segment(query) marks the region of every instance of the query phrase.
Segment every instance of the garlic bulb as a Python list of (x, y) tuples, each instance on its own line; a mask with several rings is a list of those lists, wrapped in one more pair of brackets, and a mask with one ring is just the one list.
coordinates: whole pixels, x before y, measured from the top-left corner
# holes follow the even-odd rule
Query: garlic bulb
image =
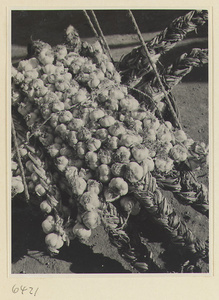
[(69, 183), (71, 183), (75, 178), (76, 177), (78, 176), (78, 168), (74, 166), (69, 166), (66, 168), (65, 175), (65, 176)]
[(93, 192), (89, 191), (91, 192), (86, 192), (81, 196), (79, 201), (81, 205), (82, 205), (85, 210), (90, 211), (100, 207), (100, 203), (101, 204), (97, 194)]
[(12, 177), (11, 188), (12, 198), (18, 194), (18, 193), (22, 193), (24, 190), (24, 188), (21, 176), (15, 176), (17, 177)]
[(96, 152), (88, 151), (90, 152), (87, 152), (85, 156), (85, 160), (89, 167), (93, 170), (95, 170), (98, 166), (99, 162), (98, 161), (98, 156)]
[(143, 175), (146, 175), (148, 171), (149, 172), (152, 172), (154, 169), (154, 162), (152, 158), (151, 157), (147, 157), (146, 159), (142, 161), (141, 165), (143, 169)]
[(99, 178), (100, 182), (103, 182), (104, 183), (109, 181), (111, 177), (111, 171), (109, 166), (105, 164), (101, 164), (98, 168), (99, 174)]
[(125, 182), (123, 178), (117, 177), (118, 178), (114, 178), (110, 181), (109, 186), (109, 188), (113, 190), (116, 194), (122, 196), (127, 194), (128, 192), (128, 186), (127, 182)]
[(108, 130), (109, 130), (109, 133), (113, 136), (119, 136), (125, 133), (126, 130), (121, 122), (115, 122), (114, 124), (110, 126)]
[(102, 164), (110, 164), (112, 160), (112, 153), (108, 150), (100, 149), (100, 151), (98, 153), (98, 157), (100, 160)]
[(86, 185), (86, 181), (82, 178), (78, 176), (75, 176), (73, 181), (71, 182), (72, 188), (72, 190), (73, 194), (80, 195), (82, 195), (86, 189), (87, 183)]
[(74, 147), (74, 144), (75, 146), (78, 142), (77, 136), (77, 132), (72, 130), (70, 132), (69, 130), (68, 137), (69, 145), (72, 147)]
[(55, 229), (55, 220), (53, 216), (49, 215), (42, 223), (42, 228), (45, 234), (47, 234), (52, 233)]
[(96, 210), (91, 210), (93, 211), (88, 211), (83, 214), (82, 217), (82, 221), (85, 226), (89, 229), (93, 229), (97, 227), (101, 223), (99, 214), (98, 213)]
[(103, 187), (101, 183), (97, 181), (92, 179), (88, 179), (87, 184), (87, 188), (88, 192), (90, 192), (94, 193), (98, 195), (102, 191)]
[(77, 153), (79, 157), (80, 158), (84, 158), (86, 153), (87, 153), (87, 148), (85, 143), (83, 142), (78, 142), (77, 145)]
[(50, 204), (49, 205), (48, 201), (44, 200), (46, 201), (42, 201), (40, 205), (40, 210), (41, 208), (42, 212), (49, 214), (52, 210), (52, 208)]
[(134, 146), (131, 150), (131, 152), (135, 160), (139, 163), (140, 163), (149, 156), (149, 150), (145, 147), (140, 146), (142, 145), (138, 145)]
[(149, 111), (146, 113), (146, 117), (143, 120), (143, 122), (144, 128), (149, 129), (147, 130), (152, 129), (156, 131), (159, 128), (160, 124), (159, 120), (150, 112)]
[(108, 138), (107, 142), (107, 146), (110, 150), (114, 150), (118, 149), (119, 139), (117, 137), (113, 136), (113, 137)]
[(128, 134), (123, 134), (120, 139), (120, 143), (121, 145), (126, 147), (128, 148), (137, 144), (143, 143), (142, 142), (142, 137), (140, 135)]
[(126, 165), (126, 167), (125, 178), (128, 179), (129, 182), (134, 183), (135, 183), (142, 179), (143, 175), (144, 174), (143, 169), (138, 163), (134, 162), (131, 162)]
[(52, 233), (48, 234), (45, 238), (45, 243), (47, 244), (48, 248), (51, 252), (57, 253), (59, 252), (58, 249), (60, 249), (63, 245), (64, 244), (63, 240), (61, 236), (55, 233)]
[(108, 137), (108, 133), (107, 129), (103, 128), (99, 129), (97, 129), (95, 133), (96, 138), (102, 141), (106, 139)]
[(169, 158), (165, 158), (167, 159), (157, 157), (156, 159), (155, 157), (155, 165), (158, 171), (163, 172), (169, 172), (173, 167), (173, 160)]
[(139, 102), (132, 96), (131, 95), (127, 95), (126, 97), (120, 100), (120, 105), (123, 110), (132, 111), (133, 111), (137, 110), (139, 106)]
[(116, 152), (116, 160), (121, 163), (125, 163), (129, 162), (129, 161), (131, 154), (130, 150), (127, 148), (123, 146), (121, 146)]
[(114, 176), (119, 177), (123, 177), (124, 175), (125, 168), (125, 164), (123, 163), (114, 163), (111, 167), (111, 171)]
[(38, 184), (37, 186), (36, 184), (35, 190), (36, 194), (41, 197), (42, 195), (43, 197), (46, 193), (46, 191), (44, 187), (40, 184)]
[(105, 114), (103, 110), (99, 109), (96, 109), (92, 111), (89, 116), (90, 116), (90, 120), (94, 122), (95, 122), (100, 119), (104, 117)]
[(175, 138), (176, 142), (181, 143), (182, 143), (187, 140), (187, 137), (184, 131), (182, 130), (176, 130), (174, 133)]
[(111, 89), (109, 95), (111, 99), (115, 99), (119, 100), (123, 99), (125, 95), (124, 95), (123, 91), (119, 89), (114, 87), (114, 88)]
[(94, 138), (90, 138), (87, 142), (87, 147), (89, 151), (94, 151), (98, 150), (101, 146), (101, 141), (98, 139)]
[(38, 56), (39, 61), (44, 65), (51, 64), (53, 63), (54, 59), (54, 55), (50, 46), (45, 46), (47, 47), (43, 47)]
[(135, 201), (129, 196), (124, 196), (126, 197), (122, 197), (120, 201), (120, 204), (124, 211), (128, 212), (132, 212), (131, 211), (135, 204)]
[(99, 120), (100, 125), (103, 127), (109, 127), (115, 123), (116, 121), (112, 116), (106, 115), (108, 116), (105, 116)]
[(178, 144), (176, 145), (170, 150), (170, 154), (171, 158), (172, 158), (177, 162), (184, 161), (186, 160), (188, 156), (187, 149), (184, 147)]
[(56, 158), (56, 160), (57, 168), (62, 172), (65, 170), (68, 164), (68, 159), (64, 156), (60, 156)]
[(91, 229), (87, 229), (84, 225), (80, 223), (76, 223), (76, 224), (73, 228), (72, 230), (75, 235), (81, 240), (86, 240), (90, 237), (92, 232), (91, 233)]
[(85, 125), (83, 120), (78, 118), (73, 118), (68, 124), (68, 129), (70, 130), (77, 131), (82, 127)]

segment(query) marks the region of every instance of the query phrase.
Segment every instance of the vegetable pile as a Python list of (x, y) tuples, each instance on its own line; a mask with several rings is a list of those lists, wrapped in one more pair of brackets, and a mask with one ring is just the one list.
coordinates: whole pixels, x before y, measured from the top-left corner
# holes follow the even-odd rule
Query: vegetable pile
[[(147, 102), (139, 99), (126, 84), (121, 84), (121, 74), (105, 53), (101, 45), (98, 41), (92, 45), (81, 41), (73, 25), (66, 29), (66, 43), (55, 47), (41, 41), (34, 41), (32, 45), (31, 57), (19, 62), (17, 67), (12, 66), (12, 104), (14, 114), (24, 120), (28, 130), (27, 138), (19, 138), (19, 150), (24, 168), (28, 191), (39, 199), (38, 205), (46, 217), (42, 224), (42, 229), (46, 235), (45, 242), (51, 254), (57, 254), (63, 245), (76, 237), (83, 241), (90, 237), (93, 229), (103, 223), (110, 236), (111, 240), (140, 272), (148, 272), (148, 262), (137, 255), (126, 230), (130, 215), (137, 216), (145, 209), (153, 216), (155, 220), (169, 232), (173, 242), (186, 249), (198, 257), (207, 257), (206, 243), (199, 241), (179, 218), (159, 187), (169, 189), (187, 199), (186, 192), (194, 198), (193, 204), (198, 202), (204, 212), (208, 210), (205, 186), (197, 183), (195, 191), (186, 184), (182, 187), (179, 179), (182, 167), (194, 171), (205, 163), (207, 158), (207, 145), (193, 140), (182, 130), (172, 125), (170, 121), (159, 117), (155, 108), (150, 110)], [(12, 165), (12, 197), (25, 191), (14, 151)], [(68, 194), (68, 199), (62, 200), (62, 191)], [(44, 153), (39, 157), (39, 149)]]

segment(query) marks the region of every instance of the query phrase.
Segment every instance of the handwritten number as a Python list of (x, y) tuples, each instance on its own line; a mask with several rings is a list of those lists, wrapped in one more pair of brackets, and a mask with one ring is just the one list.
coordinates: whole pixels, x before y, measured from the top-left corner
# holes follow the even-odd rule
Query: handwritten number
[(37, 288), (34, 294), (35, 297), (36, 295), (36, 294), (39, 288)]
[[(20, 291), (23, 296), (24, 292), (28, 290), (28, 287), (24, 286), (21, 285), (20, 287), (16, 287), (16, 283), (14, 286), (13, 284), (12, 291), (14, 294), (15, 294), (19, 292)], [(33, 292), (34, 288), (33, 290), (33, 287), (29, 287), (29, 293), (32, 295), (36, 296), (37, 292), (38, 292), (39, 288), (36, 289), (34, 293)]]
[(21, 290), (22, 295), (27, 289), (25, 286), (21, 286), (20, 288)]
[(20, 289), (16, 287), (16, 286), (15, 284), (12, 288), (12, 292), (15, 293), (17, 293), (19, 290)]

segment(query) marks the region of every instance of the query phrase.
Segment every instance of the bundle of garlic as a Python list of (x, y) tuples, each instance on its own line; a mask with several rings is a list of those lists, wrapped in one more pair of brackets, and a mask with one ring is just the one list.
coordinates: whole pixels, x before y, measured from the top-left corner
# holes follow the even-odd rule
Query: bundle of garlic
[[(168, 51), (176, 45), (180, 41), (184, 39), (187, 33), (198, 29), (198, 27), (203, 25), (207, 22), (208, 18), (208, 12), (204, 10), (199, 10), (195, 11), (188, 12), (185, 16), (181, 16), (176, 19), (172, 21), (172, 23), (159, 34), (150, 41), (146, 43), (148, 49), (152, 60), (155, 64), (159, 60), (160, 56)], [(144, 48), (141, 46), (135, 48), (129, 53), (122, 58), (119, 64), (119, 70), (121, 71), (122, 79), (123, 83), (127, 82), (132, 85), (136, 85), (140, 81), (143, 76), (151, 71), (151, 66), (146, 55)]]
[[(69, 238), (76, 236), (83, 240), (89, 238), (92, 229), (96, 228), (104, 217), (104, 208), (107, 203), (121, 200), (121, 206), (129, 214), (138, 214), (142, 206), (139, 202), (124, 198), (137, 186), (136, 193), (144, 191), (145, 179), (153, 171), (164, 174), (174, 169), (177, 164), (187, 160), (190, 145), (187, 136), (183, 133), (184, 139), (179, 142), (179, 131), (173, 128), (170, 122), (161, 122), (152, 112), (148, 111), (144, 104), (139, 104), (138, 100), (128, 93), (126, 86), (120, 84), (120, 76), (97, 42), (89, 49), (90, 57), (80, 56), (83, 47), (74, 51), (74, 43), (69, 47), (62, 45), (53, 48), (44, 42), (38, 42), (35, 53), (36, 56), (20, 62), (17, 69), (13, 68), (12, 75), (13, 84), (22, 96), (14, 104), (18, 111), (23, 117), (30, 131), (41, 143), (55, 163), (55, 165), (70, 186), (72, 195), (77, 200), (77, 222), (72, 229), (68, 230)], [(55, 236), (53, 231), (46, 241), (51, 249), (58, 249), (63, 245), (59, 237)], [(50, 217), (46, 224), (54, 231), (54, 220)], [(125, 241), (127, 236), (118, 230), (118, 236), (123, 235)], [(160, 225), (165, 226), (165, 222), (161, 220)], [(186, 247), (192, 243), (185, 241)], [(120, 229), (118, 223), (114, 229)], [(197, 248), (195, 243), (196, 252), (201, 252)], [(38, 194), (43, 191), (37, 189)]]
[[(60, 182), (59, 177), (56, 171), (52, 171), (49, 165), (48, 159), (45, 156), (44, 150), (40, 147), (35, 145), (33, 146), (25, 141), (25, 135), (21, 135), (17, 138), (18, 148), (21, 158), (22, 165), (24, 166), (24, 170), (25, 180), (30, 197), (30, 204), (39, 206), (46, 218), (42, 223), (42, 229), (46, 235), (45, 240), (48, 249), (51, 254), (57, 254), (64, 243), (64, 242), (69, 243), (68, 223), (71, 216), (71, 207), (74, 207), (74, 201), (72, 197), (72, 193), (69, 190), (68, 185), (64, 182), (64, 188)], [(13, 150), (12, 171), (12, 197), (16, 196), (14, 192), (16, 186), (16, 192), (21, 194), (24, 190), (23, 183), (20, 175), (21, 171), (17, 162), (16, 161), (15, 153)], [(12, 115), (19, 133), (20, 132), (26, 132), (27, 129), (20, 123), (16, 115)], [(69, 194), (69, 198), (66, 202), (67, 206), (62, 203), (62, 189)], [(22, 185), (22, 189), (17, 190)]]

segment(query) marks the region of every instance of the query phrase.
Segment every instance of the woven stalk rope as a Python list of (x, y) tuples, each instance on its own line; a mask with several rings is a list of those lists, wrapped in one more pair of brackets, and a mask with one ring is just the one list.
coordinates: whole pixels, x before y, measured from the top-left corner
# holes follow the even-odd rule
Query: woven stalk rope
[[(176, 62), (165, 69), (161, 77), (163, 83), (167, 90), (171, 89), (179, 83), (183, 78), (185, 76), (191, 72), (194, 67), (201, 67), (208, 62), (208, 53), (207, 49), (194, 48), (189, 54), (186, 53), (180, 56), (180, 57)], [(154, 99), (154, 101), (158, 102), (162, 100), (164, 96), (163, 92), (160, 87), (157, 79), (154, 75), (149, 83), (144, 76), (141, 81), (136, 85), (136, 89), (140, 90), (150, 95), (150, 97)]]
[[(165, 87), (166, 91), (170, 92), (173, 88), (175, 86), (183, 79), (183, 77), (190, 73), (194, 67), (201, 67), (208, 62), (208, 53), (207, 49), (201, 49), (195, 48), (188, 54), (186, 53), (180, 56), (180, 58), (173, 64), (166, 68), (161, 76), (162, 83)], [(150, 105), (154, 106), (154, 102), (158, 104), (161, 100), (165, 104), (165, 96), (161, 88), (156, 76), (152, 76), (149, 82), (147, 76), (144, 76), (141, 80), (135, 87), (136, 89), (141, 91), (149, 95), (148, 100), (144, 97), (142, 97), (143, 101), (147, 101)], [(175, 125), (175, 116), (173, 116), (172, 112), (173, 111), (169, 109), (169, 105), (164, 105), (161, 110), (162, 116), (163, 114), (164, 119), (169, 120)], [(178, 116), (178, 111), (176, 102), (175, 102), (173, 97), (171, 97), (172, 106)], [(153, 98), (153, 102), (151, 100)]]
[(172, 191), (176, 198), (182, 201), (185, 205), (191, 205), (195, 209), (200, 212), (206, 215), (208, 214), (209, 208), (208, 194), (207, 189), (204, 184), (199, 183), (190, 172), (182, 171), (177, 172), (164, 176), (156, 176), (157, 183), (160, 188), (167, 190)]
[(146, 210), (153, 216), (154, 220), (164, 228), (168, 233), (173, 243), (185, 249), (186, 249), (197, 257), (205, 258), (208, 254), (208, 244), (197, 239), (192, 232), (183, 221), (181, 221), (179, 216), (177, 215), (172, 206), (168, 201), (166, 197), (163, 196), (159, 188), (157, 187), (156, 180), (152, 175), (148, 173), (145, 179), (145, 186), (144, 190), (136, 189), (133, 190), (133, 196), (137, 198)]
[(147, 245), (140, 240), (139, 234), (136, 228), (133, 228), (132, 223), (130, 223), (129, 214), (125, 216), (120, 214), (115, 206), (111, 203), (107, 203), (103, 211), (103, 224), (109, 236), (110, 241), (114, 246), (118, 248), (120, 255), (128, 262), (137, 270), (142, 273), (149, 272), (153, 270), (157, 272), (163, 272), (162, 268), (159, 265), (154, 259), (152, 253), (148, 250)]
[[(176, 19), (165, 29), (158, 35), (156, 36), (150, 41), (146, 43), (149, 51), (154, 62), (157, 62), (160, 56), (172, 48), (180, 41), (185, 38), (186, 34), (197, 29), (198, 26), (205, 24), (208, 18), (208, 13), (204, 10), (198, 10), (196, 11), (192, 11), (187, 14)], [(123, 57), (119, 64), (119, 68), (123, 77), (123, 82), (130, 82), (136, 79), (136, 78), (140, 78), (151, 70), (151, 66), (150, 65), (144, 49), (141, 45), (140, 47), (135, 48), (129, 53)]]

